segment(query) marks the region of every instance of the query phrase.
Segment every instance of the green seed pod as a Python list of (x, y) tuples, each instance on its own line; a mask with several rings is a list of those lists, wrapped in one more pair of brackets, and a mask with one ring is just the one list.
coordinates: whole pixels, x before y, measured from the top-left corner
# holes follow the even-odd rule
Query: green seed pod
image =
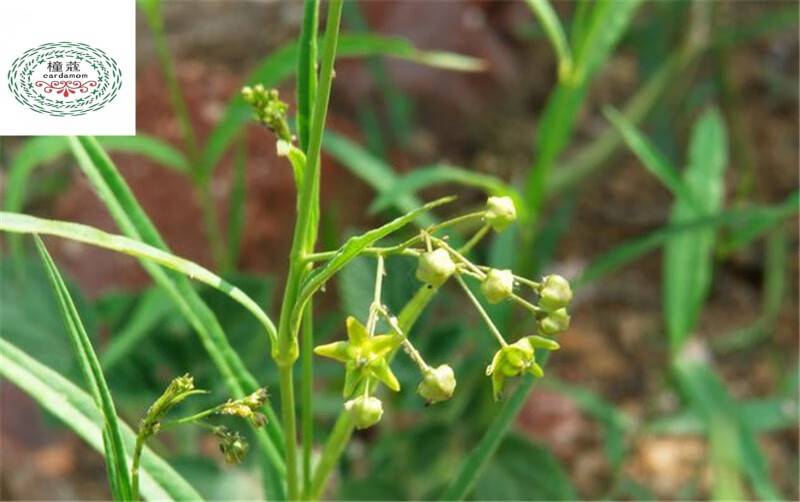
[(361, 395), (346, 402), (344, 406), (347, 412), (353, 420), (356, 428), (361, 429), (369, 428), (379, 422), (383, 413), (382, 402), (378, 398), (370, 396), (366, 396)]
[(555, 335), (564, 332), (569, 328), (570, 322), (570, 317), (565, 307), (549, 313), (546, 316), (538, 321), (538, 325), (540, 333), (546, 335)]
[(514, 280), (513, 273), (509, 270), (491, 269), (487, 274), (486, 278), (482, 283), (480, 287), (482, 293), (489, 303), (496, 304), (510, 297), (513, 292)]
[(253, 90), (250, 86), (246, 86), (242, 88), (241, 93), (244, 100), (248, 103), (252, 103), (254, 96)]
[(423, 379), (417, 389), (418, 393), (429, 403), (434, 403), (446, 400), (452, 397), (456, 385), (456, 381), (453, 370), (449, 365), (443, 364), (436, 368), (429, 368), (424, 372)]
[(543, 278), (539, 291), (540, 299), (539, 306), (546, 312), (550, 313), (566, 307), (570, 304), (573, 294), (569, 282), (561, 276), (553, 274)]
[(488, 198), (487, 203), (485, 217), (486, 222), (489, 223), (496, 232), (500, 233), (514, 221), (517, 217), (516, 209), (512, 199), (506, 196), (502, 197), (497, 197), (493, 196)]
[(455, 272), (456, 266), (449, 254), (445, 249), (440, 248), (425, 253), (419, 257), (416, 273), (416, 277), (421, 281), (435, 287), (439, 287), (446, 282), (449, 277)]

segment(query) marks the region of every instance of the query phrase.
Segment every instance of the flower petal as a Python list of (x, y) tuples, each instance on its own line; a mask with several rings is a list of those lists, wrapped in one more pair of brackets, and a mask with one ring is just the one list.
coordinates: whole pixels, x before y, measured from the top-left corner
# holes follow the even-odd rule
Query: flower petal
[(348, 342), (340, 341), (318, 346), (313, 349), (315, 353), (320, 356), (330, 358), (342, 362), (348, 362), (348, 356), (347, 351), (349, 344)]

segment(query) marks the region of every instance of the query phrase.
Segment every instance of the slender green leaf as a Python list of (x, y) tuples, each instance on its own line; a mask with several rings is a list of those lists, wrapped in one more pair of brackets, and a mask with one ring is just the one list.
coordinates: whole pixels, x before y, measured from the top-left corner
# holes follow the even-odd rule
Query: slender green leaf
[[(4, 339), (0, 338), (0, 374), (19, 387), (33, 398), (43, 407), (64, 423), (97, 451), (103, 452), (103, 429), (105, 420), (103, 414), (97, 407), (92, 397), (65, 378), (29, 356)], [(195, 501), (203, 499), (170, 465), (145, 446), (142, 458), (141, 473), (141, 492), (148, 500), (175, 500)], [(133, 451), (135, 440), (135, 433), (125, 424), (121, 422), (121, 432), (126, 450), (129, 454)]]
[(454, 183), (466, 186), (480, 188), (492, 195), (513, 197), (516, 207), (523, 208), (522, 200), (517, 191), (495, 176), (479, 173), (455, 166), (440, 164), (416, 169), (401, 178), (378, 196), (369, 207), (370, 212), (375, 213), (383, 211), (398, 204), (398, 200), (405, 196), (414, 194), (423, 189), (443, 183)]
[(171, 145), (155, 137), (138, 132), (135, 136), (100, 136), (96, 138), (100, 145), (110, 151), (137, 155), (141, 155), (162, 166), (167, 167), (183, 174), (190, 175), (190, 169), (188, 161), (182, 152)]
[[(676, 351), (694, 328), (711, 284), (713, 268), (713, 254), (716, 232), (714, 227), (678, 234), (666, 243), (663, 266), (663, 294), (665, 321), (672, 348)], [(688, 164), (684, 174), (684, 183), (696, 204), (680, 198), (673, 205), (671, 223), (680, 223), (717, 213), (723, 205), (724, 174), (727, 163), (727, 143), (723, 121), (718, 112), (712, 109), (699, 119), (692, 133)]]
[(603, 110), (607, 118), (617, 129), (629, 147), (637, 156), (645, 168), (667, 187), (676, 197), (684, 200), (693, 205), (694, 203), (692, 196), (680, 178), (677, 171), (656, 147), (645, 137), (621, 114), (613, 108), (608, 107)]
[[(795, 394), (789, 396), (775, 396), (747, 401), (737, 404), (738, 414), (742, 423), (754, 432), (774, 432), (795, 428), (800, 418), (800, 404)], [(694, 408), (689, 408), (675, 415), (658, 419), (647, 424), (646, 431), (651, 434), (658, 435), (666, 434), (673, 435), (703, 434), (707, 433), (707, 424), (698, 410)]]
[(573, 130), (576, 118), (584, 99), (589, 84), (597, 71), (607, 58), (620, 39), (631, 19), (633, 14), (641, 2), (636, 0), (622, 2), (611, 0), (600, 0), (591, 3), (591, 12), (585, 13), (589, 3), (581, 8), (584, 10), (580, 39), (578, 44), (573, 46), (574, 67), (568, 80), (560, 81), (548, 100), (536, 134), (536, 155), (532, 168), (529, 172), (525, 184), (525, 197), (530, 215), (535, 217), (540, 211), (545, 201), (547, 188), (552, 167), (566, 145), (569, 137)]
[(584, 270), (574, 285), (578, 287), (594, 281), (623, 265), (659, 247), (674, 237), (686, 232), (739, 224), (754, 219), (768, 218), (777, 223), (781, 220), (791, 216), (797, 215), (800, 210), (800, 199), (795, 195), (790, 197), (780, 205), (721, 211), (711, 216), (700, 217), (692, 220), (670, 224), (642, 237), (636, 238), (620, 245), (596, 259)]
[(89, 226), (68, 222), (42, 219), (23, 214), (0, 212), (0, 229), (9, 232), (52, 235), (89, 244), (150, 261), (183, 274), (190, 278), (208, 285), (222, 292), (251, 312), (261, 323), (266, 333), (274, 344), (276, 335), (275, 326), (269, 318), (253, 300), (241, 290), (202, 266), (141, 242), (121, 236), (107, 233)]
[(627, 29), (635, 12), (643, 1), (633, 0), (621, 2), (614, 0), (599, 0), (591, 3), (592, 9), (586, 22), (587, 26), (583, 36), (574, 47), (575, 74), (573, 78), (580, 83), (590, 80), (610, 56), (614, 48), (618, 43)]
[(101, 410), (105, 418), (104, 433), (108, 435), (107, 449), (105, 455), (112, 487), (116, 490), (115, 499), (124, 500), (131, 498), (131, 482), (125, 459), (125, 452), (122, 442), (115, 406), (101, 367), (73, 301), (63, 280), (46, 248), (40, 238), (36, 235), (36, 243), (58, 301), (64, 322), (68, 332), (86, 383), (97, 407)]
[(559, 79), (564, 80), (568, 79), (573, 65), (571, 51), (562, 26), (552, 6), (548, 0), (526, 0), (526, 3), (536, 16), (548, 37), (556, 53), (559, 62), (558, 71)]
[[(165, 270), (154, 263), (144, 260), (142, 265), (158, 285), (164, 289), (193, 327), (213, 362), (220, 372), (232, 395), (238, 399), (260, 388), (259, 383), (246, 368), (230, 344), (216, 317), (196, 292), (188, 278), (182, 274)], [(79, 164), (124, 234), (132, 239), (137, 240), (164, 251), (168, 251), (167, 246), (104, 151), (92, 137), (70, 138), (71, 146)], [(266, 428), (256, 429), (255, 434), (261, 449), (275, 471), (273, 484), (278, 483), (279, 474), (285, 469), (282, 456), (283, 440), (280, 424), (272, 407), (266, 404), (264, 410), (269, 420)]]

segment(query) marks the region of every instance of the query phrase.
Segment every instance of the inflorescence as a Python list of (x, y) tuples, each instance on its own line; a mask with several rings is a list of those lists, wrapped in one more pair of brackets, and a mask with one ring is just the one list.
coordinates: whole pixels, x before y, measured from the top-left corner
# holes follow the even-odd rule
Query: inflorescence
[[(401, 348), (421, 371), (421, 379), (416, 392), (430, 404), (450, 399), (455, 392), (456, 380), (452, 367), (446, 364), (430, 366), (408, 338), (400, 322), (381, 301), (383, 279), (385, 274), (384, 259), (392, 255), (412, 256), (417, 259), (416, 278), (429, 288), (438, 289), (453, 277), (483, 319), (499, 346), (485, 372), (491, 378), (494, 400), (500, 400), (506, 380), (527, 373), (538, 379), (544, 374), (536, 359), (536, 350), (557, 350), (560, 346), (552, 337), (567, 330), (571, 321), (568, 308), (572, 299), (572, 291), (567, 280), (558, 275), (548, 275), (537, 282), (516, 275), (510, 270), (495, 269), (474, 263), (465, 255), (491, 230), (501, 233), (517, 219), (517, 209), (512, 198), (505, 196), (489, 196), (484, 209), (457, 217), (422, 230), (419, 234), (396, 246), (369, 248), (362, 253), (376, 256), (377, 262), (374, 298), (369, 308), (366, 324), (351, 316), (346, 319), (347, 340), (317, 346), (314, 351), (319, 355), (345, 364), (344, 407), (358, 429), (370, 427), (379, 422), (383, 413), (382, 401), (374, 395), (376, 383), (381, 382), (392, 391), (400, 391), (400, 384), (390, 367), (391, 358)], [(279, 101), (276, 91), (257, 85), (252, 88), (246, 86), (242, 92), (244, 99), (253, 106), (255, 120), (275, 132), (278, 137), (278, 153), (289, 157), (297, 171), (297, 163), (306, 161), (295, 147), (286, 120), (286, 104)], [(509, 343), (498, 329), (465, 279), (478, 281), (481, 294), (490, 305), (510, 301), (529, 311), (534, 317), (537, 332)], [(458, 250), (450, 246), (448, 236), (438, 237), (439, 231), (467, 221), (481, 221), (483, 226)], [(535, 304), (521, 297), (523, 291), (533, 292), (539, 298)], [(376, 333), (381, 319), (389, 328), (388, 333)], [(321, 260), (330, 258), (332, 253), (321, 253), (315, 258)]]

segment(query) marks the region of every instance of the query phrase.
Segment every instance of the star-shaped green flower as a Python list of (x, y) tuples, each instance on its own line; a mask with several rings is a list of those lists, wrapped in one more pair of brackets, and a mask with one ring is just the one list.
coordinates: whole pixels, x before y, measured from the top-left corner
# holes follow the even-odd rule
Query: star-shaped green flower
[(544, 374), (542, 369), (535, 360), (535, 348), (542, 348), (550, 350), (557, 350), (559, 345), (551, 340), (536, 336), (523, 337), (513, 344), (504, 346), (496, 352), (491, 364), (487, 367), (486, 374), (491, 376), (494, 400), (499, 400), (502, 395), (503, 386), (507, 378), (521, 375), (526, 372), (540, 379)]
[(344, 397), (351, 396), (360, 383), (368, 377), (374, 378), (382, 382), (393, 391), (400, 391), (400, 384), (388, 365), (387, 356), (401, 343), (396, 336), (388, 334), (378, 335), (370, 337), (364, 325), (352, 316), (347, 318), (346, 323), (348, 340), (335, 342), (319, 346), (314, 349), (315, 354), (345, 363), (346, 372), (343, 393)]

